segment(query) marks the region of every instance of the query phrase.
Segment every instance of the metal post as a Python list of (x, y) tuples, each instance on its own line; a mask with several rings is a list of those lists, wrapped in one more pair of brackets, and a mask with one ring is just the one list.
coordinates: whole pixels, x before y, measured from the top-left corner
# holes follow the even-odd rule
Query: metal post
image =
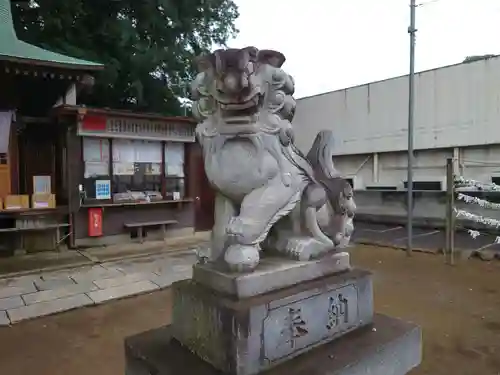
[(454, 266), (455, 260), (455, 248), (454, 243), (456, 228), (455, 211), (454, 213), (455, 207), (455, 192), (454, 177), (453, 179), (452, 186), (451, 199), (450, 212), (451, 216), (450, 221), (451, 226), (450, 235), (450, 264)]
[(410, 5), (410, 25), (408, 29), (408, 32), (410, 36), (410, 61), (409, 84), (408, 120), (408, 147), (407, 190), (407, 211), (408, 215), (407, 220), (407, 255), (411, 256), (412, 251), (413, 229), (413, 165), (414, 161), (413, 148), (413, 140), (414, 110), (414, 86), (415, 64), (415, 39), (416, 29), (415, 24), (416, 0), (411, 0)]
[(448, 254), (450, 253), (450, 234), (451, 230), (450, 215), (450, 206), (451, 202), (449, 198), (450, 192), (450, 180), (452, 172), (450, 165), (450, 159), (447, 159), (446, 168), (446, 185), (447, 189), (446, 198), (445, 221), (445, 246), (443, 250), (443, 253), (446, 263), (448, 258)]
[(455, 224), (454, 208), (455, 196), (454, 174), (454, 170), (453, 166), (454, 160), (450, 157), (447, 161), (447, 196), (446, 203), (447, 201), (446, 220), (446, 241), (445, 258), (448, 258), (449, 264), (454, 265), (454, 246)]

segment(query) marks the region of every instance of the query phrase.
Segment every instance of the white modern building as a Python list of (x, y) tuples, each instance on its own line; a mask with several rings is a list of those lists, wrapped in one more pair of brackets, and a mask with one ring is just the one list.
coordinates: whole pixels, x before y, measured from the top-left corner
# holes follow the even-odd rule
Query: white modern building
[[(414, 143), (415, 149), (414, 188), (420, 190), (445, 190), (446, 173), (445, 168), (447, 158), (455, 158), (455, 173), (484, 182), (500, 182), (500, 56), (493, 56), (479, 60), (417, 73), (415, 77), (415, 110)], [(317, 132), (323, 129), (334, 129), (337, 142), (335, 156), (336, 167), (352, 180), (355, 190), (374, 189), (402, 189), (406, 180), (407, 170), (408, 76), (403, 76), (299, 99), (294, 122), (297, 146), (304, 151), (308, 151)]]

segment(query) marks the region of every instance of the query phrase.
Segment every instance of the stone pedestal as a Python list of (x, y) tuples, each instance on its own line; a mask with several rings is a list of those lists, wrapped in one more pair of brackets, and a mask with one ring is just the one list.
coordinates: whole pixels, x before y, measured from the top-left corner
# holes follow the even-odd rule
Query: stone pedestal
[(244, 299), (235, 299), (203, 286), (193, 281), (185, 281), (174, 284), (174, 308), (172, 330), (173, 337), (191, 351), (223, 372), (236, 375), (254, 375), (357, 328), (371, 323), (373, 315), (372, 286), (371, 273), (360, 270), (354, 270), (301, 283), (294, 286), (257, 296)]
[[(417, 326), (400, 320), (377, 314), (373, 320), (373, 324), (350, 333), (334, 341), (284, 363), (265, 373), (267, 375), (401, 375), (407, 374), (410, 370), (419, 365), (421, 358), (421, 330)], [(179, 344), (171, 335), (171, 326), (146, 332), (129, 338), (125, 341), (126, 364), (126, 375), (219, 375), (223, 374)]]
[(193, 269), (193, 280), (216, 291), (239, 298), (243, 298), (255, 296), (281, 289), (308, 281), (339, 273), (350, 269), (350, 258), (348, 252), (335, 253), (313, 261), (298, 261), (275, 257), (270, 257), (262, 259), (256, 270), (250, 273), (230, 273), (218, 270), (211, 264), (195, 265)]
[[(403, 374), (420, 361), (420, 331), (414, 327), (382, 316), (377, 324), (393, 333), (375, 335), (371, 329), (363, 329), (374, 322), (372, 277), (371, 272), (350, 268), (348, 253), (336, 253), (317, 260), (304, 262), (285, 260), (281, 258), (264, 258), (254, 272), (246, 274), (224, 272), (209, 264), (194, 266), (193, 279), (176, 283), (172, 286), (174, 297), (172, 325), (162, 331), (166, 341), (157, 349), (165, 352), (149, 362), (144, 359), (158, 332), (127, 341), (128, 375), (165, 374), (223, 374), (232, 375), (283, 374), (313, 374), (317, 375), (338, 374)], [(181, 368), (176, 356), (166, 350), (185, 358), (187, 368)], [(318, 368), (313, 368), (314, 358), (323, 361)], [(398, 347), (397, 341), (403, 343), (401, 348), (386, 351), (386, 347)], [(343, 336), (353, 331), (365, 332), (356, 336)], [(395, 352), (407, 356), (402, 359), (393, 357)], [(363, 345), (364, 340), (372, 340), (370, 345)], [(373, 373), (371, 364), (380, 369)], [(414, 346), (404, 347), (406, 340)], [(328, 346), (331, 341), (337, 345)], [(325, 349), (329, 359), (325, 359)], [(344, 346), (352, 348), (345, 351)]]

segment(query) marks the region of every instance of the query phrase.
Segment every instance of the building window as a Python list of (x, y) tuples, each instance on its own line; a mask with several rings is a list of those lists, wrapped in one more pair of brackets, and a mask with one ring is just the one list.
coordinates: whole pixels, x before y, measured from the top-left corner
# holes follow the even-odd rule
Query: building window
[(175, 200), (185, 198), (185, 177), (184, 172), (185, 152), (184, 143), (176, 142), (167, 142), (165, 145), (165, 188), (166, 198)]
[(109, 141), (106, 139), (87, 137), (83, 139), (83, 150), (84, 172), (83, 188), (87, 198), (96, 199), (102, 198), (96, 192), (96, 188), (104, 183), (109, 182), (110, 178), (109, 173)]
[(174, 142), (135, 140), (117, 138), (112, 140), (101, 138), (83, 137), (83, 155), (85, 170), (83, 187), (86, 199), (112, 199), (117, 202), (131, 201), (177, 200), (185, 198), (186, 191), (185, 182), (185, 144), (181, 142)]
[(161, 193), (162, 181), (162, 143), (155, 141), (129, 140), (118, 139), (112, 141), (113, 165), (113, 193), (124, 193), (130, 191), (136, 192), (153, 193)]
[[(442, 189), (442, 182), (440, 181), (413, 181), (413, 190), (420, 190), (420, 191), (424, 190), (437, 191), (441, 191)], [(407, 189), (408, 187), (408, 182), (404, 180), (404, 188)]]
[(366, 190), (370, 190), (385, 191), (396, 191), (398, 187), (394, 186), (377, 185), (375, 186), (366, 186)]

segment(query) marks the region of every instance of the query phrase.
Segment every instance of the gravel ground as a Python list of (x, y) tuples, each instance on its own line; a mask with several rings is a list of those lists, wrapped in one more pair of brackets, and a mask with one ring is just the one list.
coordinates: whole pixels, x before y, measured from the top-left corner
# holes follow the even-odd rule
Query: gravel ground
[[(411, 375), (499, 375), (500, 369), (500, 261), (484, 262), (474, 259), (460, 262), (454, 267), (445, 265), (442, 255), (416, 253), (409, 259), (403, 251), (370, 246), (357, 246), (352, 249), (352, 257), (354, 265), (374, 270), (376, 311), (415, 322), (423, 327), (424, 343), (424, 361)], [(171, 295), (168, 289), (95, 307), (85, 308), (53, 316), (22, 322), (11, 327), (0, 328), (0, 374), (33, 375), (118, 375), (124, 373), (123, 340), (127, 336), (164, 325), (170, 321)]]

